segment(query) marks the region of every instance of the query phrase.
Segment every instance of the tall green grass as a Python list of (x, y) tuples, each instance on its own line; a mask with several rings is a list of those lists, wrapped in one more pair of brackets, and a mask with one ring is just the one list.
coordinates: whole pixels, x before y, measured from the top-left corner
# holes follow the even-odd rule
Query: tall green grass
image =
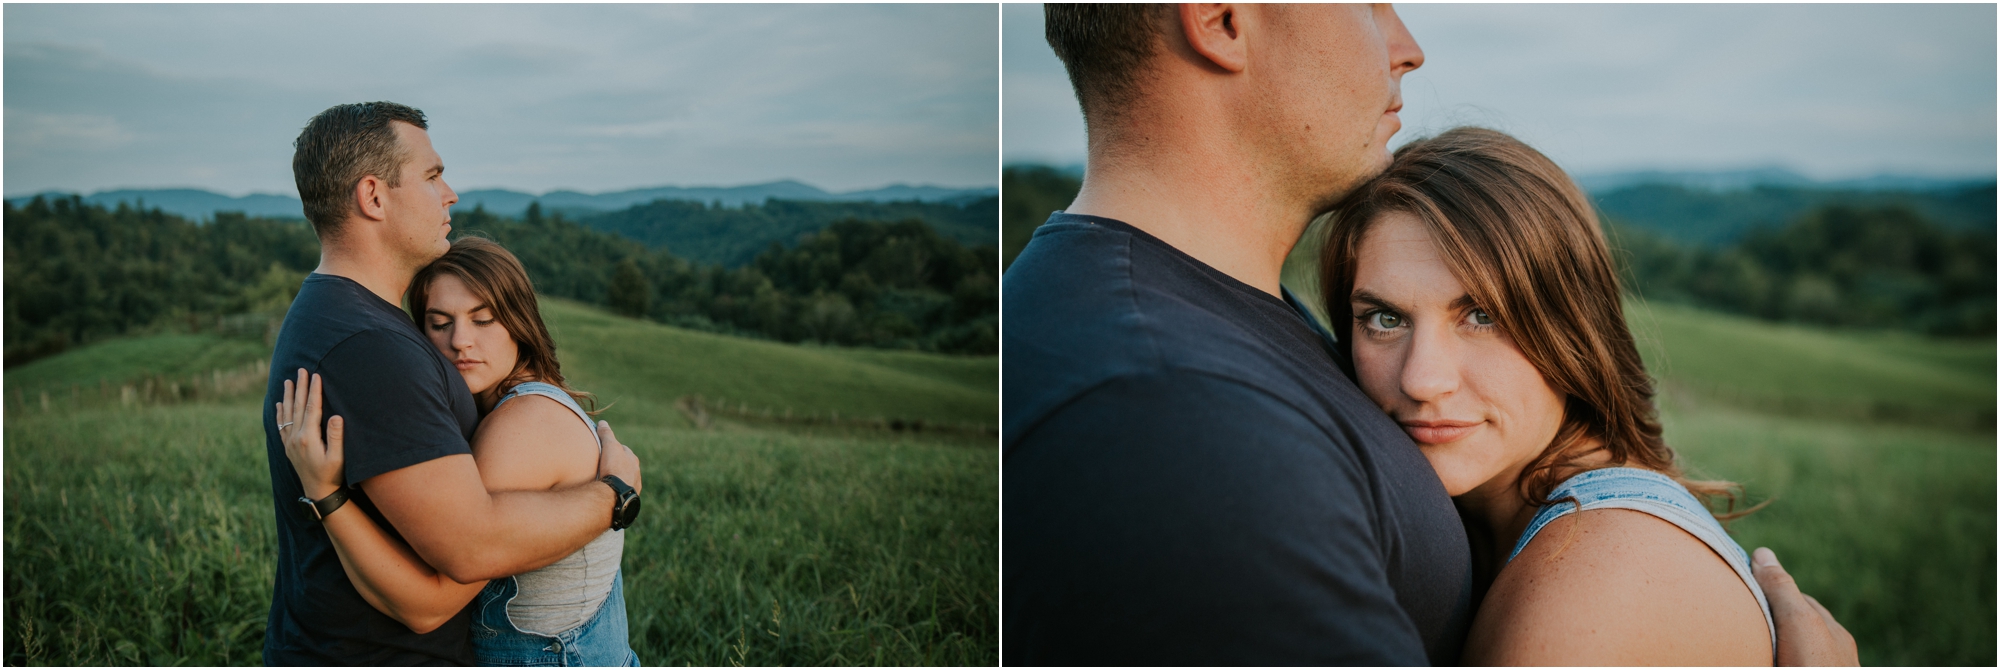
[[(990, 438), (908, 435), (854, 428), (787, 431), (723, 421), (710, 430), (693, 430), (671, 408), (674, 397), (692, 392), (814, 412), (870, 413), (939, 422), (994, 421), (997, 388), (973, 389), (981, 377), (998, 375), (995, 360), (794, 347), (690, 333), (556, 302), (547, 316), (575, 383), (617, 403), (606, 416), (644, 461), (649, 504), (628, 537), (624, 565), (633, 647), (648, 665), (910, 664), (991, 665), (997, 662), (997, 458)], [(276, 546), (258, 395), (171, 404), (54, 403), (46, 412), (35, 398), (6, 404), (4, 648), (8, 665), (234, 665), (259, 663)], [(5, 383), (61, 388), (66, 376), (114, 386), (145, 377), (187, 372), (132, 352), (226, 351), (234, 341), (198, 336), (159, 336), (106, 343), (8, 371)], [(247, 354), (227, 351), (204, 359), (226, 367), (242, 365)], [(252, 341), (248, 359), (267, 355)]]
[(1994, 665), (1996, 638), (1995, 342), (1927, 339), (1898, 333), (1828, 331), (1776, 325), (1675, 306), (1633, 303), (1627, 313), (1650, 371), (1661, 380), (1664, 435), (1694, 475), (1738, 481), (1750, 503), (1769, 500), (1771, 505), (1729, 525), (1743, 547), (1771, 547), (1804, 590), (1822, 602), (1856, 637), (1864, 665)]
[(1855, 637), (1866, 665), (1992, 666), (1995, 659), (1995, 456), (1993, 436), (1895, 425), (1850, 423), (1755, 414), (1718, 406), (1673, 402), (1665, 414), (1666, 436), (1697, 475), (1740, 482), (1751, 501), (1770, 500), (1769, 506), (1728, 525), (1744, 548), (1771, 547), (1805, 592), (1820, 600)]

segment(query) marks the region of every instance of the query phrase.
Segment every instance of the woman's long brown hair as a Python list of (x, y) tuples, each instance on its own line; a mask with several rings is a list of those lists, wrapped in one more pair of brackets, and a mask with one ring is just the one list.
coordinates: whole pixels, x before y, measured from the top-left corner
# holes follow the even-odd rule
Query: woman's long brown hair
[(1663, 441), (1653, 399), (1655, 392), (1622, 313), (1620, 286), (1596, 212), (1578, 187), (1553, 161), (1515, 138), (1493, 130), (1466, 127), (1411, 142), (1396, 151), (1388, 171), (1357, 188), (1336, 205), (1321, 254), (1320, 281), (1326, 312), (1339, 333), (1338, 352), (1352, 372), (1351, 328), (1354, 320), (1350, 302), (1360, 244), (1371, 223), (1387, 212), (1409, 213), (1422, 221), (1451, 271), (1566, 403), (1563, 421), (1553, 441), (1523, 472), (1518, 489), (1528, 504), (1539, 507), (1562, 481), (1591, 468), (1577, 464), (1599, 442), (1610, 457), (1608, 467), (1629, 465), (1664, 473), (1704, 499), (1726, 498), (1730, 512), (1715, 515), (1726, 520), (1755, 510), (1734, 511), (1738, 486), (1728, 481), (1688, 480), (1677, 464), (1675, 452)]
[(460, 279), (486, 305), (518, 346), (518, 355), (514, 370), (494, 389), (499, 392), (525, 381), (536, 380), (561, 388), (581, 405), (595, 409), (594, 395), (569, 388), (560, 369), (555, 346), (540, 315), (536, 296), (524, 268), (515, 256), (498, 244), (482, 237), (466, 236), (455, 240), (444, 255), (417, 272), (406, 295), (407, 308), (420, 330), (426, 328), (424, 312), (431, 283), (441, 274), (450, 274)]

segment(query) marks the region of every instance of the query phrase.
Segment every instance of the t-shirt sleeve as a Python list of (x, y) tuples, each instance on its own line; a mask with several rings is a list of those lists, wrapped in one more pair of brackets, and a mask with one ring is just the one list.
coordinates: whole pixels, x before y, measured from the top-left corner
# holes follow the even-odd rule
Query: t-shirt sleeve
[(354, 485), (380, 474), (450, 455), (472, 453), (452, 409), (449, 383), (464, 384), (455, 374), (449, 377), (426, 346), (393, 333), (371, 330), (355, 334), (330, 350), (316, 372), (322, 375), (326, 397), (325, 416), (343, 416), (345, 424), (345, 473), (348, 485)]
[(1163, 373), (1114, 380), (1078, 397), (1040, 422), (1007, 453), (1003, 467), (1004, 608), (1008, 664), (1126, 665), (1425, 665), (1426, 655), (1418, 631), (1393, 594), (1375, 531), (1373, 502), (1355, 452), (1278, 398), (1236, 382), (1193, 373)]

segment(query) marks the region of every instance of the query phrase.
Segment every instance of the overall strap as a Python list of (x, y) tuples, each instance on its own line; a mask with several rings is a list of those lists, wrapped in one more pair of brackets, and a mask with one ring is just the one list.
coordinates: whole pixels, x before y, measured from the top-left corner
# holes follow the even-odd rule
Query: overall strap
[(590, 431), (593, 437), (602, 449), (602, 443), (596, 432), (596, 424), (573, 398), (559, 387), (543, 382), (531, 381), (521, 383), (511, 388), (494, 406), (495, 411), (509, 399), (524, 395), (537, 395), (551, 398), (561, 403), (579, 417)]
[(1509, 562), (1524, 549), (1537, 533), (1551, 521), (1574, 512), (1596, 509), (1624, 509), (1646, 513), (1672, 523), (1700, 540), (1725, 561), (1748, 587), (1763, 610), (1775, 650), (1776, 632), (1766, 596), (1752, 573), (1748, 554), (1727, 533), (1700, 501), (1677, 482), (1662, 474), (1637, 468), (1615, 467), (1586, 471), (1563, 482), (1550, 493), (1549, 500), (1536, 514), (1508, 557)]

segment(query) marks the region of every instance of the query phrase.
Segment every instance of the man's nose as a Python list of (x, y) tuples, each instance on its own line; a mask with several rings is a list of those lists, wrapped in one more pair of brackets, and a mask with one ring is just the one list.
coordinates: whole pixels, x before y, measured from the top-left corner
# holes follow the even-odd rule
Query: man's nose
[(458, 202), (459, 198), (455, 191), (440, 177), (439, 183), (444, 188), (445, 194), (445, 207), (448, 208)]
[(1412, 34), (1407, 30), (1392, 6), (1383, 6), (1386, 13), (1384, 25), (1386, 32), (1385, 36), (1393, 74), (1399, 76), (1421, 67), (1425, 61), (1425, 55)]

